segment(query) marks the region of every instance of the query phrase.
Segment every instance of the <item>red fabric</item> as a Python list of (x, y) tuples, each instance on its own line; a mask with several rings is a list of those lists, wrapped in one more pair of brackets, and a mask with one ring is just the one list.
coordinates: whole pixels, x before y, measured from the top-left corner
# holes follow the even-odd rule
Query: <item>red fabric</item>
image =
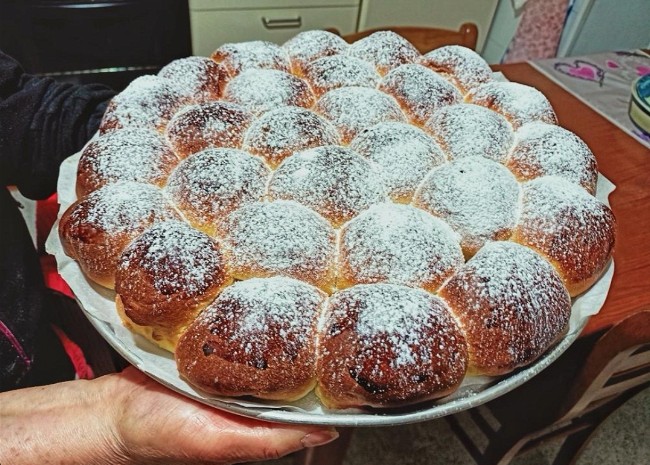
[(55, 258), (45, 253), (45, 242), (56, 220), (59, 207), (57, 196), (58, 195), (54, 194), (48, 198), (37, 202), (36, 207), (36, 241), (38, 250), (41, 254), (40, 261), (45, 283), (47, 287), (62, 293), (72, 298), (74, 297), (72, 292), (68, 285), (58, 273)]
[(74, 368), (77, 378), (82, 379), (94, 379), (94, 373), (91, 366), (87, 362), (82, 349), (75, 343), (59, 328), (55, 325), (52, 325), (52, 328), (61, 342)]

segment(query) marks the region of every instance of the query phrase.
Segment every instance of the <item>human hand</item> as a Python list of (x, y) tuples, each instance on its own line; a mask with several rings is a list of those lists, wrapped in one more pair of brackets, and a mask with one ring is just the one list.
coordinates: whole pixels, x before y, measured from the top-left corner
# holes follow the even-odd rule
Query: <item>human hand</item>
[(75, 381), (48, 386), (19, 390), (0, 394), (0, 415), (4, 432), (0, 439), (0, 463), (25, 464), (139, 464), (222, 464), (274, 459), (303, 448), (324, 444), (336, 438), (337, 434), (334, 430), (317, 426), (274, 424), (238, 416), (197, 403), (166, 388), (132, 367), (122, 372), (89, 381)]

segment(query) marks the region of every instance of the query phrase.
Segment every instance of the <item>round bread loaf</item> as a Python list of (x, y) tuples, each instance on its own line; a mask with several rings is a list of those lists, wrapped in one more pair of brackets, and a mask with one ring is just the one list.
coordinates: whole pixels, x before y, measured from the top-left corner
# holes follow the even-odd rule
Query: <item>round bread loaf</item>
[(190, 57), (171, 63), (156, 76), (139, 78), (111, 101), (98, 136), (83, 150), (77, 176), (78, 200), (65, 211), (58, 226), (65, 253), (77, 261), (88, 278), (111, 289), (115, 280), (115, 304), (126, 326), (174, 354), (181, 378), (207, 395), (248, 396), (292, 402), (314, 389), (326, 409), (402, 407), (453, 394), (467, 375), (503, 375), (533, 362), (565, 335), (571, 313), (571, 298), (587, 290), (606, 270), (615, 243), (616, 223), (611, 210), (595, 197), (598, 174), (595, 156), (579, 137), (560, 127), (548, 99), (535, 88), (495, 79), (480, 55), (460, 46), (443, 47), (423, 55), (400, 35), (381, 31), (351, 44), (326, 31), (307, 31), (280, 45), (259, 41), (223, 45), (209, 57)]

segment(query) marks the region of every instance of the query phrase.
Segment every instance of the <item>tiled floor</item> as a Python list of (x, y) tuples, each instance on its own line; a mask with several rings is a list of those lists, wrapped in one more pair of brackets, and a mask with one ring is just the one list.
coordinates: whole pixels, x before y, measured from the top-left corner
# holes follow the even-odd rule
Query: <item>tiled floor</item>
[[(446, 422), (438, 420), (419, 424), (385, 428), (364, 428), (356, 430), (346, 457), (344, 465), (469, 465), (473, 463), (470, 457), (447, 426)], [(650, 389), (646, 389), (614, 413), (600, 428), (578, 461), (576, 465), (650, 465)], [(555, 444), (550, 443), (517, 458), (512, 465), (547, 465), (551, 463), (549, 457)], [(277, 461), (263, 462), (263, 465), (292, 465), (292, 458), (285, 458)]]

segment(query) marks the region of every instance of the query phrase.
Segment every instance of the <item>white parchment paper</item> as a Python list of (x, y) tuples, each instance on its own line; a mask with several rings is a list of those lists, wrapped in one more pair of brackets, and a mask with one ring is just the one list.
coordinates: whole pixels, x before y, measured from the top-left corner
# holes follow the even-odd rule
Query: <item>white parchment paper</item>
[[(573, 301), (569, 332), (557, 345), (535, 362), (527, 367), (501, 378), (478, 377), (467, 377), (459, 389), (453, 394), (441, 400), (421, 405), (409, 410), (382, 410), (364, 411), (351, 409), (334, 411), (324, 409), (313, 393), (299, 401), (289, 404), (259, 400), (246, 400), (224, 397), (209, 396), (193, 388), (179, 377), (172, 354), (159, 348), (139, 335), (134, 334), (123, 326), (115, 309), (114, 299), (115, 293), (94, 283), (86, 278), (77, 263), (65, 254), (59, 237), (57, 220), (46, 242), (46, 250), (56, 257), (59, 272), (72, 289), (78, 301), (92, 324), (115, 349), (131, 363), (158, 381), (189, 397), (210, 405), (243, 415), (278, 422), (318, 424), (340, 426), (368, 426), (391, 425), (416, 422), (443, 416), (473, 407), (512, 390), (538, 373), (558, 357), (578, 336), (590, 316), (597, 313), (603, 305), (613, 277), (614, 265), (612, 260), (604, 274), (591, 289)], [(80, 154), (76, 154), (63, 161), (58, 182), (59, 217), (76, 198), (75, 190), (76, 172)], [(605, 203), (615, 186), (603, 176), (599, 176), (596, 196)]]

